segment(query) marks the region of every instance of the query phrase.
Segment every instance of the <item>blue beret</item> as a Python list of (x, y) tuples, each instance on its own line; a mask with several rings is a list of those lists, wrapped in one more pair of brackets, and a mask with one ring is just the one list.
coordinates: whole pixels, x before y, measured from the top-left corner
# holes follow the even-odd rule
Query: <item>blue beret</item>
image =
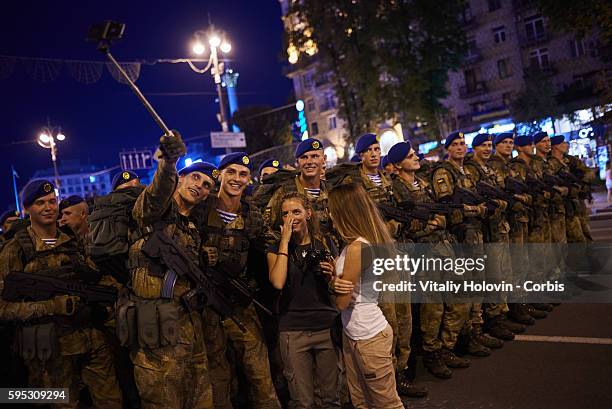
[(225, 155), (220, 162), (218, 169), (221, 170), (228, 166), (232, 164), (236, 164), (247, 167), (250, 171), (252, 168), (251, 161), (247, 153), (243, 152), (236, 152)]
[(447, 137), (444, 144), (445, 149), (446, 149), (450, 146), (453, 141), (459, 138), (463, 138), (464, 136), (465, 135), (461, 132), (455, 131), (447, 136)]
[(27, 184), (24, 188), (22, 194), (22, 200), (24, 207), (28, 207), (32, 205), (37, 199), (48, 195), (55, 192), (55, 187), (51, 181), (45, 180), (36, 180)]
[(84, 202), (84, 199), (80, 196), (76, 195), (72, 195), (62, 200), (59, 205), (59, 210), (60, 214), (64, 209), (78, 204)]
[(298, 158), (307, 152), (315, 150), (323, 150), (323, 145), (321, 141), (317, 139), (313, 138), (308, 138), (299, 143), (296, 149), (295, 153), (295, 157)]
[(112, 181), (112, 189), (114, 190), (119, 186), (130, 181), (135, 179), (139, 179), (138, 175), (135, 173), (131, 171), (125, 171), (117, 173), (113, 178)]
[(208, 162), (202, 162), (195, 162), (190, 165), (183, 168), (178, 171), (179, 176), (184, 176), (189, 174), (193, 172), (200, 172), (214, 179), (218, 178), (218, 171), (215, 165)]
[(492, 137), (490, 134), (484, 133), (483, 134), (479, 134), (475, 136), (472, 142), (472, 148), (482, 145), (484, 142), (488, 141), (492, 141)]
[(350, 158), (350, 162), (358, 163), (361, 162), (361, 159), (357, 153), (355, 154)]
[(545, 132), (541, 131), (536, 133), (532, 136), (533, 140), (533, 143), (536, 144), (546, 137), (548, 137), (548, 134)]
[(261, 174), (261, 171), (266, 167), (272, 167), (278, 169), (279, 169), (281, 165), (279, 161), (275, 159), (269, 159), (265, 161), (259, 166), (258, 173), (259, 174)]
[(565, 139), (564, 135), (556, 135), (552, 137), (551, 138), (551, 145), (558, 145), (563, 143), (564, 141), (565, 143)]
[(8, 218), (13, 217), (18, 217), (20, 216), (18, 212), (15, 210), (10, 210), (3, 212), (0, 216), (0, 227)]
[(504, 132), (506, 133), (501, 133), (496, 135), (494, 141), (494, 145), (496, 145), (507, 139), (511, 139), (512, 140), (514, 139), (513, 134), (514, 133), (508, 132)]
[(377, 135), (370, 133), (360, 136), (356, 143), (355, 150), (357, 154), (359, 154), (370, 148), (368, 147), (372, 145), (380, 142), (378, 140)]
[(379, 168), (380, 169), (382, 170), (388, 164), (389, 164), (388, 158), (385, 154), (385, 156), (382, 156), (380, 161)]
[(529, 135), (517, 135), (514, 140), (516, 146), (524, 146), (533, 144), (533, 140), (531, 136)]
[(399, 142), (392, 146), (388, 153), (387, 158), (390, 163), (398, 163), (405, 159), (409, 153), (411, 149), (411, 144), (405, 141), (403, 142)]

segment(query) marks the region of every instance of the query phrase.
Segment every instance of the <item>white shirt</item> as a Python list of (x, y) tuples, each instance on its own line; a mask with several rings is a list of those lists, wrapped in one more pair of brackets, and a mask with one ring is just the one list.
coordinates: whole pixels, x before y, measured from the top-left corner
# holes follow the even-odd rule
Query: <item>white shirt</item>
[[(341, 312), (341, 317), (343, 325), (344, 331), (348, 337), (354, 340), (365, 340), (373, 337), (382, 331), (387, 327), (388, 323), (378, 305), (378, 293), (372, 288), (370, 282), (367, 287), (361, 288), (362, 281), (361, 276), (354, 288), (349, 306)], [(336, 271), (338, 276), (342, 275), (348, 246), (343, 249), (336, 262)], [(356, 240), (366, 244), (370, 244), (366, 239), (360, 237)], [(362, 271), (366, 270), (366, 266), (362, 266)]]

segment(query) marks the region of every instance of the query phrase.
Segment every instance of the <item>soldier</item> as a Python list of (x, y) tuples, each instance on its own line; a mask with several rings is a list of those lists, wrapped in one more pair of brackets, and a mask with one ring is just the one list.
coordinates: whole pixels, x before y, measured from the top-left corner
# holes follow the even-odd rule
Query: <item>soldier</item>
[[(508, 201), (500, 199), (492, 199), (497, 205), (495, 212), (484, 221), (483, 226), (488, 258), (487, 262), (486, 277), (490, 282), (500, 282), (504, 279), (511, 283), (512, 275), (509, 242), (510, 225), (507, 219), (508, 207)], [(505, 175), (497, 173), (495, 169), (490, 166), (493, 143), (493, 136), (486, 134), (479, 134), (473, 140), (473, 158), (465, 164), (469, 174), (475, 184), (486, 183), (496, 188), (503, 194)], [(489, 302), (485, 305), (486, 319), (485, 328), (490, 335), (503, 340), (511, 340), (515, 338), (513, 332), (524, 332), (524, 326), (506, 321), (506, 315), (508, 311), (507, 298), (504, 294), (499, 294), (500, 302), (496, 303)], [(516, 207), (523, 207), (519, 204), (512, 203)]]
[(389, 162), (389, 159), (387, 155), (381, 157), (381, 168), (389, 178), (392, 174), (396, 174), (397, 172), (395, 168), (392, 163)]
[[(510, 183), (514, 181), (524, 183), (526, 178), (520, 175), (512, 166), (513, 161), (511, 157), (514, 146), (514, 138), (512, 133), (502, 133), (495, 137), (495, 154), (489, 159), (488, 163), (495, 175), (497, 185), (505, 188), (517, 200), (525, 206), (515, 206), (509, 210), (508, 219), (510, 226), (509, 238), (510, 242), (510, 259), (508, 264), (512, 272), (513, 283), (521, 286), (515, 287), (518, 291), (514, 296), (521, 302), (527, 294), (519, 290), (524, 282), (527, 271), (527, 267), (525, 261), (529, 259), (527, 246), (528, 236), (529, 217), (525, 205), (531, 206), (532, 200), (530, 195), (509, 190), (506, 181)], [(533, 324), (533, 318), (528, 314), (524, 303), (509, 303), (507, 316), (521, 325)], [(516, 326), (511, 328), (505, 320), (506, 326), (516, 333), (525, 329), (521, 326)], [(517, 163), (523, 160), (517, 159)]]
[(135, 173), (131, 171), (124, 171), (116, 174), (113, 178), (111, 184), (113, 191), (117, 190), (124, 189), (141, 186), (139, 176)]
[[(527, 260), (527, 268), (520, 271), (524, 274), (523, 278), (538, 279), (537, 274), (544, 271), (547, 262), (546, 255), (545, 237), (550, 235), (550, 226), (547, 214), (549, 205), (550, 193), (539, 186), (534, 186), (534, 183), (541, 183), (541, 175), (537, 174), (532, 166), (534, 158), (534, 148), (533, 137), (528, 135), (518, 135), (515, 139), (515, 145), (518, 155), (510, 161), (510, 166), (519, 178), (533, 187), (533, 196), (532, 203), (533, 213), (529, 221), (527, 241), (529, 245), (529, 253), (534, 252), (533, 256), (522, 258), (524, 254), (514, 255), (513, 260), (513, 265), (524, 264)], [(520, 307), (511, 311), (510, 317), (515, 321), (525, 325), (533, 325), (535, 322), (534, 318), (545, 318), (547, 314), (534, 308), (531, 304), (521, 303)], [(521, 291), (518, 296), (525, 300), (526, 293)]]
[(275, 173), (282, 167), (279, 161), (275, 159), (266, 159), (259, 167), (258, 172), (259, 182), (262, 183), (264, 178), (268, 175)]
[[(463, 133), (459, 132), (452, 132), (446, 139), (444, 146), (448, 153), (448, 159), (439, 164), (432, 172), (432, 186), (436, 202), (460, 202), (456, 198), (456, 187), (474, 191), (475, 187), (472, 181), (468, 176), (463, 164), (467, 149)], [(488, 209), (484, 203), (478, 204), (464, 204), (462, 214), (454, 215), (450, 221), (450, 231), (458, 240), (460, 244), (468, 245), (472, 256), (480, 256), (483, 251), (483, 244), (482, 221), (486, 215)], [(480, 302), (475, 302), (468, 310), (470, 315), (459, 318), (462, 322), (453, 324), (453, 326), (463, 325), (467, 336), (466, 353), (481, 357), (490, 355), (490, 348), (499, 348), (503, 345), (503, 341), (489, 336), (482, 332), (482, 306)]]
[[(468, 312), (469, 304), (443, 303), (443, 299), (428, 299), (420, 306), (420, 318), (423, 341), (422, 345), (425, 353), (424, 362), (427, 369), (436, 377), (448, 380), (452, 375), (451, 368), (467, 368), (470, 364), (469, 360), (457, 357), (453, 352), (459, 333), (463, 325), (464, 318)], [(433, 196), (429, 183), (415, 174), (421, 166), (417, 157), (409, 142), (401, 142), (394, 145), (390, 150), (387, 156), (391, 164), (395, 167), (397, 174), (392, 180), (394, 196), (399, 204), (408, 201), (415, 203), (434, 203)], [(439, 214), (432, 214), (430, 220), (422, 221), (414, 219), (409, 229), (404, 226), (402, 240), (409, 240), (419, 243), (428, 243), (432, 256), (445, 257), (454, 257), (454, 251), (451, 244), (455, 241), (454, 237), (445, 230), (446, 224), (446, 216)], [(428, 275), (436, 273), (428, 271)]]
[(7, 211), (6, 211), (0, 215), (0, 226), (2, 230), (2, 234), (6, 233), (9, 229), (12, 223), (19, 219), (19, 214), (17, 211), (13, 210), (9, 210)]
[(60, 216), (59, 223), (60, 226), (67, 226), (76, 234), (79, 239), (84, 240), (87, 236), (89, 229), (87, 221), (87, 217), (89, 212), (88, 206), (84, 199), (77, 195), (72, 195), (60, 202), (59, 207)]
[(595, 177), (595, 172), (587, 167), (580, 158), (572, 155), (566, 154), (565, 159), (570, 171), (582, 184), (579, 194), (578, 207), (577, 212), (580, 220), (581, 228), (587, 242), (592, 242), (593, 240), (590, 230), (589, 219), (589, 211), (585, 203), (585, 200), (592, 202), (591, 188), (590, 185), (593, 181)]
[(568, 243), (582, 243), (586, 242), (586, 238), (582, 231), (581, 221), (578, 213), (579, 209), (580, 194), (582, 186), (573, 182), (569, 166), (569, 161), (566, 156), (569, 149), (569, 145), (562, 134), (551, 137), (551, 153), (548, 161), (550, 170), (553, 174), (558, 176), (568, 184), (569, 191), (568, 195), (565, 199), (565, 206), (566, 212), (565, 216), (566, 228), (566, 238)]
[[(202, 252), (208, 266), (228, 275), (253, 289), (257, 286), (252, 271), (247, 271), (247, 262), (250, 250), (258, 247), (263, 252), (266, 241), (264, 223), (260, 212), (253, 204), (243, 199), (243, 193), (250, 179), (251, 167), (250, 159), (243, 151), (226, 155), (219, 164), (221, 182), (218, 195), (210, 197), (206, 204), (205, 216), (202, 221), (204, 239), (202, 243)], [(249, 400), (254, 407), (263, 409), (280, 407), (272, 381), (268, 356), (261, 325), (253, 303), (246, 305), (236, 305), (236, 317), (248, 331), (243, 332), (233, 320), (223, 319), (210, 310), (205, 311), (207, 318), (205, 332), (212, 379), (215, 408), (231, 408), (231, 375), (226, 356), (226, 347), (228, 342), (236, 354), (238, 363), (246, 376), (249, 387)], [(302, 167), (318, 179), (321, 157), (304, 158), (309, 165)], [(266, 274), (265, 265), (259, 273)]]
[[(566, 228), (566, 217), (565, 198), (570, 190), (566, 187), (553, 181), (546, 180), (549, 176), (553, 175), (553, 171), (548, 160), (548, 156), (551, 150), (551, 143), (550, 138), (546, 132), (538, 132), (533, 135), (534, 144), (536, 153), (530, 164), (535, 173), (540, 177), (545, 184), (554, 188), (551, 191), (550, 205), (547, 213), (549, 221), (550, 231), (544, 231), (545, 242), (550, 244), (544, 259), (549, 258), (543, 272), (545, 275), (541, 279), (557, 278), (562, 268), (564, 252), (564, 247), (567, 243)], [(551, 311), (554, 307), (550, 304), (542, 303), (532, 304), (536, 309), (547, 312)]]
[[(60, 405), (66, 408), (79, 408), (79, 385), (85, 384), (88, 388), (96, 408), (122, 408), (121, 396), (116, 378), (111, 351), (101, 331), (94, 328), (92, 307), (79, 305), (79, 297), (65, 294), (43, 301), (29, 301), (11, 302), (0, 299), (0, 321), (18, 323), (19, 351), (29, 371), (29, 386), (42, 388), (69, 387), (70, 403)], [(24, 189), (22, 196), (23, 206), (30, 216), (31, 226), (17, 232), (0, 253), (0, 287), (4, 288), (4, 279), (12, 272), (19, 272), (54, 276), (60, 267), (70, 266), (73, 276), (63, 278), (67, 280), (80, 280), (85, 278), (73, 271), (92, 271), (91, 281), (98, 277), (75, 238), (59, 230), (57, 225), (58, 205), (54, 184), (45, 180), (38, 180), (29, 183)], [(109, 277), (104, 277), (100, 282), (113, 283)]]
[[(213, 408), (206, 351), (202, 336), (201, 306), (194, 306), (188, 298), (195, 285), (185, 277), (178, 277), (160, 260), (147, 257), (141, 250), (151, 236), (161, 231), (182, 247), (192, 262), (198, 264), (200, 236), (191, 214), (195, 207), (206, 199), (214, 185), (215, 166), (204, 162), (198, 162), (177, 172), (176, 167), (179, 158), (187, 152), (181, 137), (177, 132), (160, 137), (160, 149), (163, 155), (160, 159), (151, 184), (147, 186), (137, 198), (132, 214), (144, 236), (131, 245), (129, 256), (131, 283), (130, 301), (135, 304), (138, 328), (137, 333), (138, 344), (131, 352), (135, 378), (143, 408), (199, 408)], [(123, 307), (119, 306), (118, 327), (122, 327)]]
[(327, 205), (328, 191), (326, 183), (321, 178), (321, 174), (324, 161), (323, 144), (318, 140), (314, 138), (310, 138), (299, 143), (296, 149), (295, 154), (298, 166), (299, 173), (284, 183), (275, 191), (265, 209), (263, 215), (266, 225), (273, 226), (276, 222), (275, 217), (279, 212), (281, 199), (288, 193), (293, 192), (297, 192), (304, 195), (308, 198), (313, 209), (316, 213), (322, 229), (323, 234), (329, 234), (331, 229)]

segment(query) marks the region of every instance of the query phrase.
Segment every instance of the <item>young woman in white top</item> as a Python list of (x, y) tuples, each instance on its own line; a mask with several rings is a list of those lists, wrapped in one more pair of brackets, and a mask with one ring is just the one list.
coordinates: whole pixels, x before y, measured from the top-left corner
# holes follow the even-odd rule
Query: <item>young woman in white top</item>
[(397, 393), (392, 354), (393, 332), (378, 305), (378, 295), (362, 274), (370, 266), (362, 266), (362, 251), (371, 251), (373, 245), (384, 245), (394, 243), (374, 203), (361, 186), (356, 184), (347, 184), (336, 187), (329, 192), (329, 213), (335, 227), (347, 245), (336, 262), (336, 272), (341, 279), (336, 279), (333, 286), (336, 293), (336, 305), (340, 309), (343, 326), (343, 355), (346, 367), (346, 375), (352, 402), (356, 408), (403, 409), (403, 404)]

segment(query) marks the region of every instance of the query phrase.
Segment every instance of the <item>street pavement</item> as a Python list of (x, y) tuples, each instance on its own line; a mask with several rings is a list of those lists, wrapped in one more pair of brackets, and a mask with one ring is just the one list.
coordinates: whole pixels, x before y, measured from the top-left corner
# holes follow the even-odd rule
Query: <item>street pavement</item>
[[(451, 409), (491, 408), (502, 409), (612, 409), (612, 304), (562, 304), (554, 309), (546, 319), (539, 320), (513, 341), (505, 343), (502, 349), (494, 351), (490, 357), (471, 359), (471, 368), (454, 370), (451, 380), (439, 380), (428, 373), (422, 365), (422, 358), (418, 357), (416, 384), (429, 388), (429, 396), (425, 399), (405, 401), (407, 407), (415, 409), (426, 409), (430, 408)], [(608, 209), (604, 192), (596, 192), (594, 202), (590, 207), (592, 211), (591, 226), (593, 236), (596, 241), (612, 241), (612, 208)]]

